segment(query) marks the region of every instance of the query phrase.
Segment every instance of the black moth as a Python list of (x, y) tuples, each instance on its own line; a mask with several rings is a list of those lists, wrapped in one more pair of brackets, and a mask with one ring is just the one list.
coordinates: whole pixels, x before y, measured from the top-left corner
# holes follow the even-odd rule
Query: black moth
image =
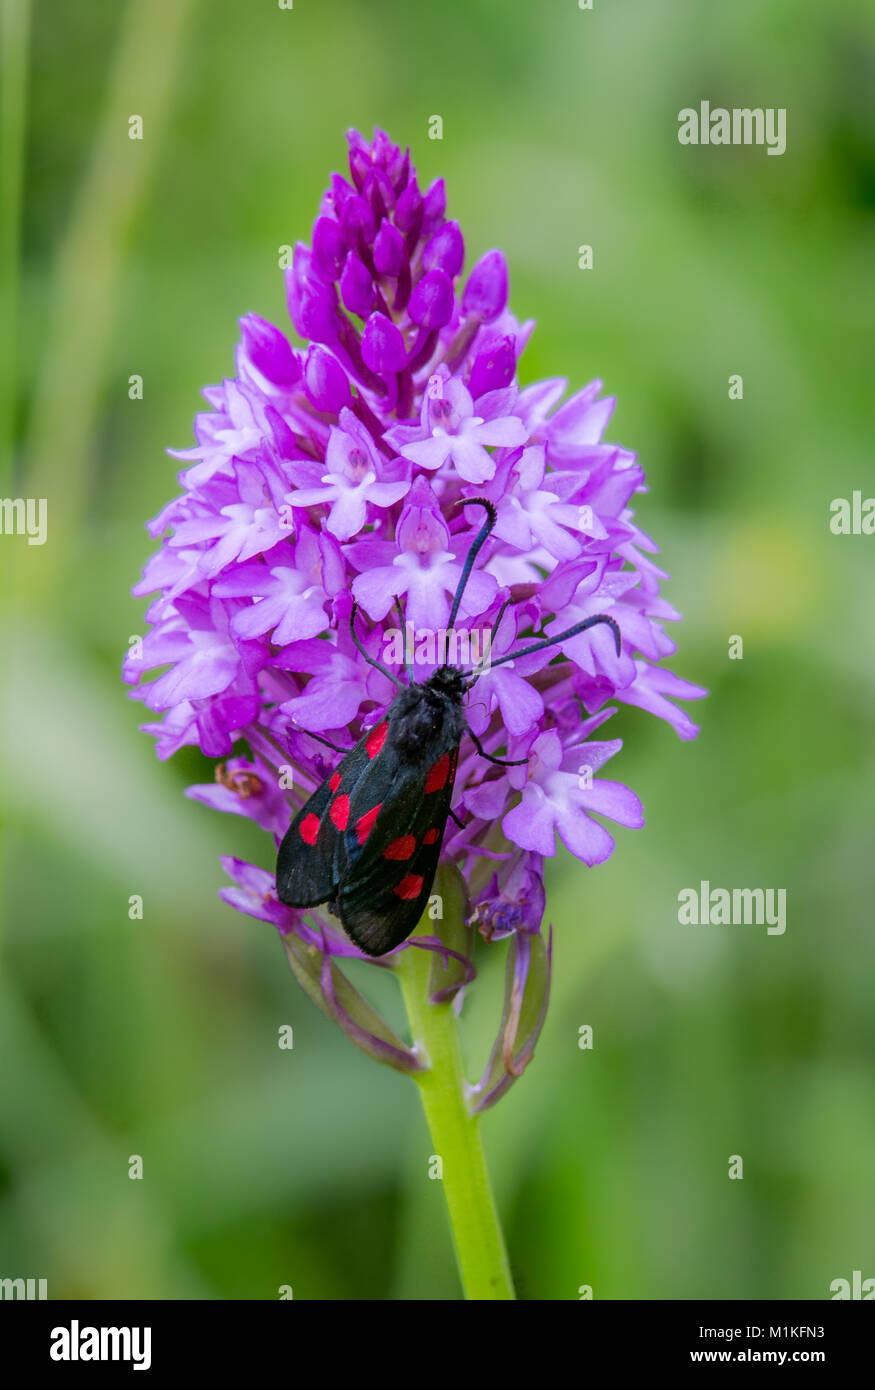
[[(477, 682), (477, 674), (444, 664), (422, 683), (405, 683), (367, 653), (355, 633), (355, 607), (349, 619), (354, 642), (366, 660), (401, 687), (383, 719), (360, 739), (296, 814), (279, 848), (276, 877), (279, 900), (299, 910), (327, 902), (353, 942), (370, 956), (383, 956), (410, 936), (427, 906), (438, 863), (450, 807), (461, 739), (467, 731), (481, 755), (500, 765), (514, 765), (486, 753), (465, 721), (463, 695)], [(488, 517), (469, 550), (448, 618), (451, 630), (476, 556), (497, 521), (491, 501), (465, 498), (464, 505), (484, 506)], [(599, 623), (612, 628), (619, 655), (621, 634), (613, 618), (597, 613), (559, 634), (498, 658), (492, 666), (558, 643)]]

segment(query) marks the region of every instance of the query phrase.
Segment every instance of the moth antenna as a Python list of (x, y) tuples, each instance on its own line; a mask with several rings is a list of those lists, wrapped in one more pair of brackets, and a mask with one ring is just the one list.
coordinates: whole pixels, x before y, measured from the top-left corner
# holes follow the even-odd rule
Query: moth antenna
[(491, 631), (491, 636), (494, 637), (499, 627), (507, 608), (511, 605), (512, 600), (510, 597), (504, 601), (494, 622)]
[(454, 597), (448, 624), (448, 630), (452, 630), (465, 589), (477, 555), (497, 522), (497, 512), (492, 502), (484, 498), (462, 498), (454, 506), (480, 505), (487, 511), (487, 519), (469, 549)]
[(556, 636), (543, 639), (529, 646), (509, 653), (490, 663), (490, 669), (513, 659), (535, 653), (547, 647), (558, 644), (594, 626), (601, 624), (609, 626), (613, 632), (617, 655), (620, 656), (622, 648), (622, 640), (620, 630), (615, 620), (605, 614), (596, 614), (582, 621)]
[[(502, 619), (507, 609), (512, 604), (512, 599), (509, 598), (504, 601), (494, 622), (490, 631), (489, 638), (489, 650), (491, 655), (492, 642), (499, 627)], [(462, 673), (464, 679), (469, 681), (465, 688), (470, 690), (476, 681), (486, 668), (481, 662), (480, 669)], [(490, 657), (490, 666), (493, 664)]]
[(403, 682), (375, 658), (371, 657), (359, 639), (355, 630), (355, 619), (358, 607), (354, 601), (351, 611), (349, 626), (353, 642), (363, 656), (367, 663), (382, 673), (402, 689), (406, 688)]

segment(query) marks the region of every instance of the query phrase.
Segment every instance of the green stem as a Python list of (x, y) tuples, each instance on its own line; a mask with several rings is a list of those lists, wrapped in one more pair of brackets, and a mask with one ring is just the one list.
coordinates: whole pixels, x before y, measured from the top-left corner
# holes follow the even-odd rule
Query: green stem
[(512, 1300), (515, 1296), (504, 1242), (488, 1172), (477, 1117), (470, 1114), (465, 1099), (465, 1082), (459, 1038), (452, 1003), (429, 1003), (432, 952), (410, 948), (401, 953), (397, 967), (413, 1039), (429, 1062), (428, 1069), (415, 1075), (436, 1155), (442, 1160), (442, 1179), (465, 1298), (472, 1300)]

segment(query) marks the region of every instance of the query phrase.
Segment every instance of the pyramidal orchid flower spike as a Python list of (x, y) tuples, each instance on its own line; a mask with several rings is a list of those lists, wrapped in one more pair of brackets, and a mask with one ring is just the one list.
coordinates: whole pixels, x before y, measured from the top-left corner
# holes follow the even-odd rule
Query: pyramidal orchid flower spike
[[(181, 492), (149, 526), (159, 545), (133, 594), (150, 597), (148, 634), (126, 659), (125, 679), (145, 708), (161, 759), (191, 745), (216, 762), (215, 780), (189, 788), (189, 796), (220, 811), (250, 817), (268, 836), (264, 868), (226, 857), (225, 903), (276, 928), (303, 991), (367, 1054), (417, 1078), (438, 1154), (465, 1290), (469, 1298), (513, 1297), (475, 1116), (504, 1095), (532, 1058), (549, 997), (552, 929), (546, 932), (543, 866), (561, 844), (586, 866), (603, 864), (616, 847), (605, 822), (638, 829), (645, 819), (636, 793), (601, 773), (623, 746), (602, 729), (626, 703), (646, 709), (690, 740), (698, 729), (675, 703), (706, 694), (662, 666), (676, 648), (663, 624), (680, 616), (661, 595), (655, 545), (635, 522), (631, 502), (646, 487), (636, 455), (607, 439), (614, 402), (597, 381), (567, 396), (563, 378), (519, 385), (518, 366), (534, 324), (517, 322), (508, 306), (508, 269), (500, 250), (486, 251), (466, 273), (463, 231), (446, 214), (443, 181), (421, 190), (410, 157), (378, 130), (373, 141), (349, 134), (349, 177), (333, 174), (308, 245), (299, 242), (286, 273), (286, 296), (297, 347), (282, 329), (250, 313), (242, 318), (233, 376), (204, 392), (210, 410), (195, 416), (196, 447), (179, 452)], [(400, 686), (423, 683), (445, 664), (468, 666), (458, 758), (437, 876), (425, 886), (421, 926), (395, 949), (374, 959), (354, 944), (328, 906), (292, 907), (279, 899), (273, 865), (290, 824), (356, 741), (381, 727)], [(474, 941), (480, 951), (507, 950), (507, 987), (495, 1044), (477, 1085), (464, 1079), (454, 1017), (475, 977)], [(412, 1038), (401, 1039), (345, 976), (343, 963), (360, 958), (397, 973), (407, 1006)], [(402, 857), (411, 826), (404, 826), (384, 857)]]

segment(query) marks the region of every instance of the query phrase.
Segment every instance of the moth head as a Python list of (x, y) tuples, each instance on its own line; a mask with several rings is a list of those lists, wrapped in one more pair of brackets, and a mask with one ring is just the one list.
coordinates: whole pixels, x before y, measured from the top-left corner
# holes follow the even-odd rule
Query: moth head
[(447, 696), (451, 699), (461, 701), (466, 685), (464, 675), (459, 667), (445, 665), (437, 668), (425, 683), (426, 687), (437, 693)]

